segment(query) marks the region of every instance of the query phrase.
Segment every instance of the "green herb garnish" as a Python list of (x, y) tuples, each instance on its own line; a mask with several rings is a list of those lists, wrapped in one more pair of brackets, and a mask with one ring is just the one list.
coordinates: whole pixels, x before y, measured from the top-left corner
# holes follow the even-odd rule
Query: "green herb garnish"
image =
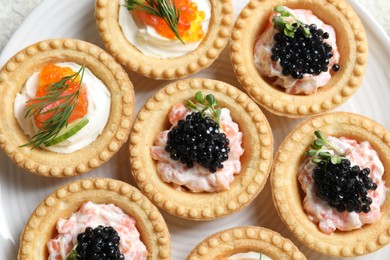
[(312, 35), (311, 34), (309, 28), (299, 20), (290, 12), (285, 7), (281, 6), (277, 6), (273, 9), (278, 13), (280, 13), (280, 15), (275, 15), (273, 19), (274, 27), (281, 32), (282, 32), (287, 36), (293, 38), (295, 35), (295, 33), (299, 27), (301, 27), (303, 31), (304, 36), (308, 38)]
[(78, 255), (79, 256), (76, 250), (78, 244), (75, 244), (71, 251), (67, 256), (65, 259), (68, 260), (77, 260)]
[(185, 44), (181, 38), (178, 32), (178, 26), (180, 15), (180, 9), (177, 8), (176, 4), (176, 0), (126, 0), (125, 7), (129, 10), (133, 11), (134, 10), (140, 11), (160, 18), (164, 20), (168, 26), (178, 39), (184, 44)]
[[(20, 146), (22, 147), (33, 145), (32, 149), (50, 143), (60, 133), (61, 129), (68, 126), (68, 120), (72, 113), (77, 103), (77, 101), (81, 91), (81, 85), (84, 73), (85, 66), (82, 66), (79, 71), (74, 74), (64, 77), (60, 81), (48, 85), (45, 96), (29, 100), (26, 103), (26, 111), (25, 118), (44, 114), (53, 113), (52, 117), (44, 122), (43, 123), (43, 127), (31, 138), (30, 142)], [(73, 83), (80, 74), (79, 88), (76, 92), (64, 95), (63, 94)], [(50, 104), (55, 104), (60, 103), (59, 105), (49, 109), (44, 109)]]
[(338, 151), (338, 148), (333, 146), (331, 143), (330, 144), (318, 129), (314, 133), (317, 138), (312, 144), (310, 150), (306, 151), (306, 156), (311, 157), (318, 155), (318, 157), (312, 159), (312, 162), (317, 164), (321, 162), (325, 162), (326, 163), (330, 162), (335, 165), (340, 164), (342, 160), (345, 157), (342, 157), (336, 154), (330, 154), (328, 151), (324, 152), (322, 151), (324, 146), (327, 147), (331, 148), (337, 151)]
[(262, 250), (260, 250), (259, 256), (259, 260), (262, 260)]
[(194, 110), (200, 112), (203, 117), (207, 115), (208, 116), (210, 116), (213, 120), (219, 124), (220, 120), (221, 110), (221, 108), (214, 108), (217, 104), (217, 100), (215, 98), (211, 93), (206, 96), (205, 97), (203, 91), (198, 91), (195, 95), (195, 100), (199, 103), (194, 103), (190, 98), (187, 102), (186, 106), (192, 110)]

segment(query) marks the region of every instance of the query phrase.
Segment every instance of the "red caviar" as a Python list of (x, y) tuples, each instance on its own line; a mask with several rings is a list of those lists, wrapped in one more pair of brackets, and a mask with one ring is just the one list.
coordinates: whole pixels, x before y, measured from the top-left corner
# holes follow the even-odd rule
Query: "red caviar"
[[(178, 32), (180, 37), (186, 42), (193, 42), (201, 40), (204, 36), (204, 32), (202, 27), (202, 23), (206, 16), (204, 11), (198, 10), (198, 5), (190, 0), (170, 0), (172, 1), (176, 1), (176, 6), (180, 11), (180, 16), (178, 26)], [(176, 37), (164, 20), (158, 17), (138, 11), (135, 11), (136, 13), (144, 24), (154, 27), (157, 32), (162, 36), (171, 39), (177, 38)]]
[[(49, 85), (59, 82), (64, 77), (73, 75), (77, 73), (68, 67), (60, 67), (53, 64), (47, 64), (41, 71), (39, 77), (39, 86), (35, 98), (41, 97), (47, 94), (47, 89)], [(68, 124), (80, 118), (82, 118), (87, 114), (88, 108), (88, 103), (86, 90), (85, 86), (81, 86), (80, 94), (78, 98), (77, 103), (73, 111), (68, 120)], [(45, 122), (53, 116), (54, 112), (44, 112), (55, 108), (59, 106), (63, 101), (62, 99), (52, 103), (48, 103), (42, 111), (42, 112), (38, 114), (34, 114), (35, 122), (38, 128), (42, 128)], [(70, 84), (67, 88), (61, 95), (62, 96), (72, 94), (78, 91), (80, 83), (80, 75), (74, 79), (74, 81), (69, 80), (65, 83)]]

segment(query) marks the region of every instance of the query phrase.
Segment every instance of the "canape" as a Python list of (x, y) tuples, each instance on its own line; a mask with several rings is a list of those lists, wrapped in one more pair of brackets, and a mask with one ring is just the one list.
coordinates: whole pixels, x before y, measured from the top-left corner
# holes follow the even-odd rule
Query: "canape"
[(106, 253), (106, 239), (112, 239), (107, 246), (119, 251), (126, 258), (114, 258), (118, 259), (125, 259), (137, 256), (137, 259), (170, 259), (170, 236), (164, 220), (158, 210), (139, 190), (128, 184), (117, 180), (102, 178), (90, 178), (76, 181), (63, 186), (51, 194), (34, 210), (21, 235), (19, 254), (19, 259), (59, 259), (77, 259), (72, 256), (91, 253), (90, 249), (95, 247), (95, 253)]
[(352, 8), (343, 0), (330, 1), (326, 0), (314, 1), (303, 0), (295, 1), (265, 1), (251, 0), (243, 10), (236, 21), (231, 37), (230, 52), (234, 70), (241, 84), (256, 102), (274, 114), (294, 118), (317, 114), (333, 109), (345, 102), (356, 92), (360, 85), (364, 76), (367, 59), (368, 47), (364, 28), (359, 18)]
[(170, 79), (181, 78), (197, 72), (208, 67), (219, 55), (227, 43), (231, 30), (233, 18), (233, 8), (230, 0), (217, 1), (217, 0), (143, 1), (123, 0), (105, 1), (97, 0), (95, 14), (100, 36), (107, 50), (122, 64), (128, 69), (136, 72), (142, 75), (156, 79)]
[(187, 257), (188, 260), (203, 259), (206, 257), (212, 259), (224, 260), (245, 259), (261, 259), (265, 260), (272, 259), (285, 259), (304, 260), (306, 258), (290, 240), (283, 237), (277, 232), (261, 227), (247, 226), (245, 227), (237, 227), (221, 231), (206, 238), (202, 241), (191, 251)]
[(62, 177), (71, 176), (86, 172), (99, 166), (110, 159), (127, 139), (131, 127), (134, 103), (134, 93), (132, 84), (124, 70), (110, 55), (93, 44), (78, 40), (70, 39), (53, 39), (36, 43), (19, 52), (5, 64), (0, 73), (0, 100), (2, 104), (0, 116), (0, 146), (11, 159), (19, 166), (29, 171), (43, 176)]
[(390, 200), (388, 195), (390, 178), (388, 170), (390, 166), (390, 133), (382, 126), (370, 119), (360, 115), (343, 112), (335, 112), (313, 117), (298, 125), (283, 141), (277, 152), (271, 175), (271, 184), (274, 203), (282, 220), (298, 239), (314, 250), (324, 254), (343, 257), (363, 255), (374, 251), (386, 245), (389, 241), (390, 215)]
[(131, 171), (142, 191), (158, 206), (176, 216), (196, 220), (210, 220), (231, 214), (248, 205), (259, 193), (265, 185), (272, 160), (273, 140), (271, 129), (265, 117), (259, 108), (248, 96), (229, 84), (215, 80), (203, 79), (188, 79), (169, 84), (148, 101), (139, 113), (132, 129), (130, 144), (130, 153)]

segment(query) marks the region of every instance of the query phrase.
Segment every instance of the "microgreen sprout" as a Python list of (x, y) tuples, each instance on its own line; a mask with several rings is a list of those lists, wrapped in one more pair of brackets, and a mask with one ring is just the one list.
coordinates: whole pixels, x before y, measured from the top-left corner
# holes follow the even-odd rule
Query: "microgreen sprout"
[(78, 254), (76, 250), (78, 244), (76, 243), (69, 254), (67, 255), (66, 260), (76, 260), (79, 255)]
[(317, 129), (314, 133), (317, 138), (311, 145), (311, 149), (305, 152), (306, 156), (311, 157), (318, 155), (318, 157), (312, 159), (312, 162), (317, 164), (321, 162), (325, 162), (326, 163), (330, 162), (335, 165), (341, 163), (342, 159), (344, 159), (344, 157), (342, 157), (336, 154), (332, 154), (327, 151), (323, 151), (323, 147), (329, 147), (333, 149), (334, 150), (338, 151), (338, 148), (333, 146), (330, 142), (328, 142), (321, 132)]
[(198, 102), (196, 103), (189, 99), (187, 102), (186, 106), (192, 110), (194, 110), (200, 112), (203, 117), (207, 115), (211, 117), (215, 122), (219, 124), (220, 120), (221, 110), (221, 108), (215, 108), (216, 104), (217, 106), (217, 101), (214, 96), (215, 95), (209, 94), (206, 97), (202, 91), (198, 91), (195, 95), (195, 100)]
[(295, 33), (299, 27), (301, 27), (303, 31), (304, 36), (308, 38), (312, 35), (311, 34), (309, 28), (294, 16), (289, 10), (282, 6), (276, 6), (273, 10), (281, 15), (275, 15), (273, 19), (274, 27), (281, 32), (282, 32), (287, 36), (293, 38), (295, 35)]

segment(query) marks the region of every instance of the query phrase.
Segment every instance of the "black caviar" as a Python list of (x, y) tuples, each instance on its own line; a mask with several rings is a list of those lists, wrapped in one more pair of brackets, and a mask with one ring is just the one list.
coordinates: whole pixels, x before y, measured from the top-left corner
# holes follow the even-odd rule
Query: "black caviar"
[(170, 158), (174, 160), (179, 160), (189, 168), (193, 167), (195, 163), (199, 163), (213, 173), (217, 171), (218, 168), (224, 168), (222, 163), (228, 159), (228, 153), (230, 152), (229, 141), (225, 134), (220, 132), (219, 125), (208, 116), (204, 116), (199, 112), (195, 112), (186, 116), (185, 120), (180, 120), (177, 125), (169, 131), (167, 144), (165, 150), (170, 153)]
[[(332, 50), (332, 46), (324, 41), (324, 40), (329, 38), (329, 33), (325, 32), (321, 29), (317, 29), (316, 24), (311, 24), (310, 26), (306, 25), (302, 25), (310, 29), (310, 37), (305, 36), (304, 31), (302, 27), (297, 28), (294, 37), (287, 36), (283, 32), (279, 32), (274, 35), (275, 44), (272, 49), (272, 54), (271, 59), (274, 61), (279, 61), (282, 68), (282, 74), (286, 76), (291, 76), (295, 79), (302, 79), (304, 74), (309, 74), (318, 75), (322, 72), (328, 72), (329, 60), (333, 55)], [(332, 66), (332, 71), (337, 71), (341, 68), (336, 64)]]
[(105, 260), (123, 260), (124, 258), (123, 254), (120, 253), (119, 248), (119, 242), (120, 238), (116, 230), (110, 226), (106, 227), (100, 225), (95, 228), (87, 227), (83, 233), (78, 234), (77, 239), (78, 243), (76, 249), (77, 259), (86, 260), (104, 259)]
[(316, 190), (315, 192), (316, 196), (323, 200), (327, 201), (330, 206), (337, 209), (340, 212), (346, 211), (359, 213), (361, 212), (368, 213), (370, 210), (370, 205), (372, 204), (372, 200), (368, 195), (368, 190), (377, 190), (377, 185), (369, 176), (370, 172), (369, 168), (360, 169), (360, 167), (356, 165), (351, 167), (351, 162), (347, 159), (342, 159), (341, 163), (337, 164), (333, 164), (329, 162), (323, 161), (318, 163), (312, 174)]

